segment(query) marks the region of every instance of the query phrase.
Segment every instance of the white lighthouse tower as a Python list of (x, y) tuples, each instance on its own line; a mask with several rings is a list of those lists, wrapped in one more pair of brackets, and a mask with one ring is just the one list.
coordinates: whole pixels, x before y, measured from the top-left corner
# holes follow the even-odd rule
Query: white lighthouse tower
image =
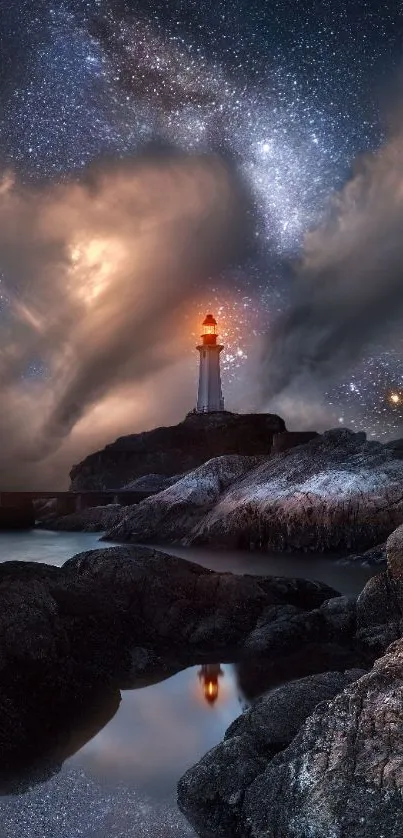
[(220, 354), (224, 347), (217, 343), (217, 323), (212, 314), (208, 314), (203, 323), (203, 332), (201, 336), (202, 343), (196, 347), (200, 354), (199, 381), (197, 408), (197, 413), (207, 413), (224, 411), (224, 401), (222, 393), (220, 369)]

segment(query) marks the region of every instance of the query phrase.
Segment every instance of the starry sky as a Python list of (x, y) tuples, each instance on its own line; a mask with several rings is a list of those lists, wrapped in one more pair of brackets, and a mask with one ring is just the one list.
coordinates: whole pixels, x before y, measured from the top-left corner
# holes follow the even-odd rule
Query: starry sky
[[(252, 195), (255, 207), (254, 242), (247, 259), (217, 283), (215, 278), (200, 297), (200, 315), (211, 305), (219, 318), (226, 349), (224, 356), (224, 389), (235, 395), (254, 339), (265, 333), (276, 316), (288, 308), (292, 280), (290, 266), (298, 257), (305, 234), (319, 222), (331, 194), (345, 183), (359, 154), (377, 149), (384, 140), (390, 108), (401, 71), (403, 5), (393, 0), (384, 3), (340, 0), (293, 4), (284, 0), (204, 0), (107, 1), (101, 0), (17, 1), (11, 4), (3, 2), (1, 18), (0, 81), (2, 116), (0, 127), (0, 159), (3, 169), (12, 169), (22, 183), (62, 182), (101, 157), (125, 159), (150, 145), (192, 152), (214, 151), (235, 162)], [(403, 341), (386, 336), (367, 348), (359, 362), (323, 394), (333, 420), (383, 439), (400, 434), (403, 405)], [(25, 374), (30, 379), (48, 374), (41, 358), (32, 357)], [(0, 273), (0, 315), (8, 309), (7, 284)], [(189, 347), (194, 342), (193, 320), (189, 327)]]

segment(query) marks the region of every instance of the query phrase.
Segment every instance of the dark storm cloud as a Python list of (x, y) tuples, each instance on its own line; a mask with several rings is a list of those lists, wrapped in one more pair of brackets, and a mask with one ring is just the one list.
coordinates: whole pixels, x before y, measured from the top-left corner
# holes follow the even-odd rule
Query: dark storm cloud
[[(230, 166), (214, 155), (194, 156), (158, 153), (119, 163), (100, 163), (78, 181), (36, 188), (22, 187), (7, 175), (0, 186), (0, 262), (6, 277), (9, 307), (0, 339), (0, 384), (2, 391), (0, 473), (4, 486), (12, 471), (18, 471), (24, 460), (41, 460), (52, 452), (95, 404), (99, 405), (116, 387), (141, 381), (179, 358), (183, 346), (175, 331), (175, 315), (209, 275), (214, 274), (241, 254), (245, 231), (246, 194)], [(22, 380), (23, 373), (33, 357), (41, 358), (49, 370), (49, 378), (35, 382)]]
[(398, 136), (376, 154), (366, 156), (359, 161), (351, 179), (335, 198), (327, 222), (306, 237), (302, 261), (296, 272), (291, 307), (277, 322), (268, 337), (263, 369), (263, 387), (265, 402), (281, 397), (309, 397), (310, 392), (320, 393), (344, 375), (372, 341), (382, 338), (389, 340), (394, 327), (401, 323), (403, 312), (403, 138)]

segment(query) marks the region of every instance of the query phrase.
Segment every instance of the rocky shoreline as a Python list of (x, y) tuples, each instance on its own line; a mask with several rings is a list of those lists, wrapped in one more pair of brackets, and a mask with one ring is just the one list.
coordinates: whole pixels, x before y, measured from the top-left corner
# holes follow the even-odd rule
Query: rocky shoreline
[(350, 554), (345, 561), (369, 565), (385, 565), (385, 541), (392, 531), (403, 522), (403, 463), (401, 446), (367, 441), (365, 434), (338, 428), (306, 440), (298, 435), (286, 444), (287, 432), (279, 433), (279, 452), (263, 455), (227, 454), (211, 459), (182, 476), (169, 478), (152, 473), (153, 487), (159, 482), (163, 489), (135, 505), (97, 507), (59, 518), (51, 517), (44, 524), (49, 529), (90, 531), (104, 533), (103, 540), (121, 543), (153, 543), (207, 546), (216, 549), (239, 549), (266, 552), (336, 552)]
[(115, 713), (119, 705), (121, 688), (154, 682), (190, 665), (226, 659), (236, 662), (240, 681), (250, 686), (249, 693), (257, 695), (254, 679), (258, 678), (262, 697), (228, 729), (225, 738), (178, 782), (178, 804), (201, 838), (265, 838), (308, 838), (372, 838), (376, 835), (401, 838), (403, 823), (403, 773), (401, 711), (403, 696), (403, 526), (386, 541), (387, 570), (372, 578), (358, 598), (343, 597), (325, 584), (305, 580), (217, 573), (146, 547), (123, 546), (80, 553), (61, 567), (10, 561), (0, 565), (1, 639), (0, 741), (2, 752), (0, 787), (4, 792), (15, 791), (58, 771), (64, 760)]

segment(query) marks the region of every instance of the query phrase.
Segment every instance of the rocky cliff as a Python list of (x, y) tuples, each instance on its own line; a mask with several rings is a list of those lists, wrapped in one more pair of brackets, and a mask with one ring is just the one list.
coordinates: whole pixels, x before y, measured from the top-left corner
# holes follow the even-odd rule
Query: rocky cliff
[(395, 456), (394, 450), (374, 441), (368, 442), (364, 433), (354, 433), (346, 429), (337, 429), (329, 431), (305, 444), (279, 454), (265, 461), (241, 481), (228, 490), (189, 538), (191, 543), (208, 543), (244, 547), (254, 546), (260, 549), (332, 550), (339, 549), (361, 549), (381, 543), (403, 520), (403, 461)]
[(100, 451), (90, 455), (81, 463), (73, 467), (71, 474), (71, 490), (99, 490), (121, 488), (146, 475), (169, 477), (192, 470), (214, 457), (229, 454), (249, 456), (266, 455), (270, 453), (274, 435), (285, 430), (285, 423), (280, 417), (270, 414), (233, 414), (225, 412), (205, 415), (189, 414), (184, 421), (175, 426), (158, 428), (147, 432), (122, 437)]
[(157, 540), (161, 543), (175, 543), (186, 537), (192, 529), (200, 523), (225, 490), (255, 467), (261, 458), (232, 455), (215, 458), (191, 472), (166, 489), (136, 506), (125, 507), (108, 528), (108, 540), (138, 542)]
[(336, 429), (270, 457), (263, 457), (256, 466), (250, 458), (228, 456), (212, 460), (180, 480), (175, 485), (131, 508), (125, 509), (117, 523), (107, 534), (107, 538), (124, 541), (183, 540), (188, 544), (210, 544), (214, 546), (267, 550), (362, 550), (382, 543), (398, 524), (403, 523), (403, 462), (394, 449), (377, 442), (368, 442), (364, 433), (354, 433), (345, 429)]

